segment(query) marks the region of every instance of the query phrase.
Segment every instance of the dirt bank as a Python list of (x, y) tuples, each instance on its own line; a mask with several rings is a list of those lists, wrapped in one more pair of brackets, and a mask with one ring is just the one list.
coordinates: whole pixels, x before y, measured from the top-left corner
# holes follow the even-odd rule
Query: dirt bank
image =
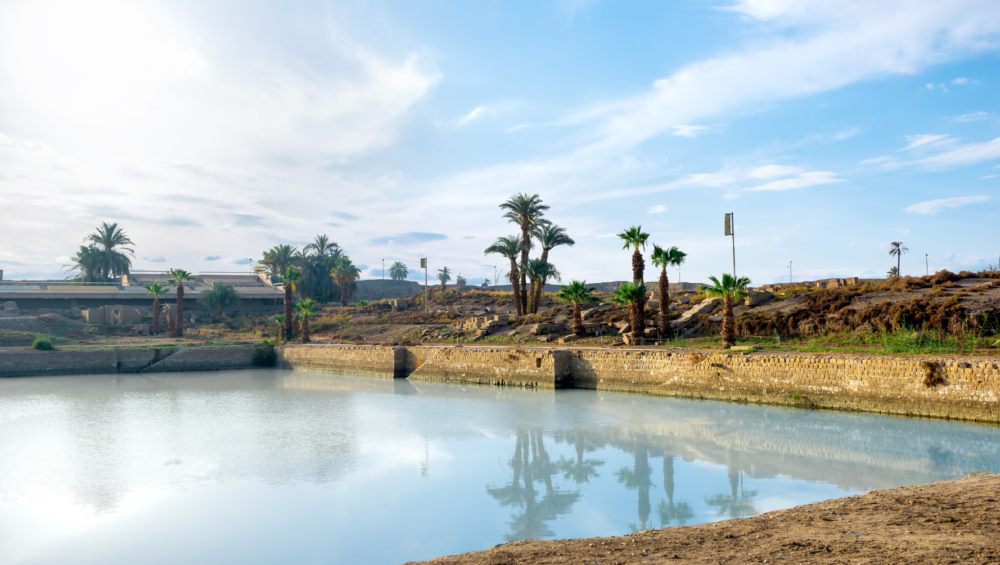
[(666, 528), (619, 537), (548, 541), (521, 541), (500, 545), (485, 551), (438, 558), (426, 563), (475, 565), (599, 563), (605, 564), (684, 563), (1000, 563), (1000, 475), (976, 473), (963, 478), (919, 486), (873, 491), (867, 494), (772, 512), (748, 519), (738, 519), (703, 525)]

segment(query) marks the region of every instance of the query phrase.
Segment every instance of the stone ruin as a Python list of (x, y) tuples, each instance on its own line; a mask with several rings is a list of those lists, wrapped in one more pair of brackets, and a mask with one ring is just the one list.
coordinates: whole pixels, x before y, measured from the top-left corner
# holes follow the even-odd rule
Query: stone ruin
[(90, 324), (118, 325), (127, 324), (138, 324), (142, 323), (142, 316), (138, 309), (129, 306), (119, 305), (106, 305), (98, 308), (94, 308), (82, 310), (83, 318)]

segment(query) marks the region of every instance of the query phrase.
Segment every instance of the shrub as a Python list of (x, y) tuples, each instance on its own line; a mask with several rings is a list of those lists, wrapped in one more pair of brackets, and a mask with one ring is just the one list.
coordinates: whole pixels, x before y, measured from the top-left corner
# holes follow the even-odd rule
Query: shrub
[(49, 351), (55, 349), (50, 339), (45, 337), (38, 337), (33, 341), (32, 346), (33, 349), (41, 351)]

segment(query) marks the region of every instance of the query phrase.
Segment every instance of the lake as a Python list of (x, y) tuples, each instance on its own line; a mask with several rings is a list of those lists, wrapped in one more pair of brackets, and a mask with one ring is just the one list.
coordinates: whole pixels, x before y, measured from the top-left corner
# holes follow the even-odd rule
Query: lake
[(664, 398), (580, 390), (542, 390), (388, 380), (297, 371), (261, 370), (221, 372), (0, 379), (0, 561), (11, 564), (342, 563), (391, 564), (486, 548), (510, 540), (620, 535), (642, 529), (742, 517), (872, 490), (953, 478), (975, 471), (1000, 472), (1000, 428), (962, 423)]

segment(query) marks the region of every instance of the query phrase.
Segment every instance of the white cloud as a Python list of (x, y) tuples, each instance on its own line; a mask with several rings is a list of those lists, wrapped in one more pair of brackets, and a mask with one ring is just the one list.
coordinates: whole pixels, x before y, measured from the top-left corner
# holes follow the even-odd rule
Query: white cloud
[(496, 117), (496, 112), (488, 107), (481, 106), (474, 109), (468, 114), (459, 119), (457, 123), (459, 127), (471, 122), (486, 117)]
[(933, 90), (935, 87), (936, 86), (932, 83), (929, 83), (924, 86), (929, 90)]
[(933, 170), (944, 170), (969, 165), (988, 160), (1000, 159), (1000, 137), (986, 142), (965, 144), (948, 151), (907, 163)]
[(967, 84), (971, 81), (966, 77), (957, 77), (951, 81), (952, 84), (961, 85)]
[(905, 136), (910, 143), (900, 151), (912, 150), (918, 148), (945, 144), (955, 142), (957, 140), (947, 135), (937, 134), (924, 134), (920, 135)]
[(757, 186), (750, 189), (752, 191), (779, 191), (795, 189), (827, 184), (845, 182), (845, 179), (838, 178), (836, 173), (825, 171), (819, 171), (815, 172), (805, 172), (800, 174), (793, 178), (776, 181)]
[(940, 199), (923, 202), (912, 205), (905, 209), (906, 212), (925, 215), (930, 214), (935, 214), (942, 209), (959, 207), (984, 202), (991, 200), (991, 196), (975, 196), (971, 197), (960, 197), (944, 199)]
[(687, 137), (695, 137), (701, 133), (709, 130), (708, 126), (692, 125), (673, 125), (673, 135)]
[(654, 205), (649, 208), (648, 211), (649, 214), (657, 214), (666, 212), (667, 208), (663, 205)]
[(991, 112), (982, 111), (978, 111), (961, 115), (953, 119), (953, 121), (960, 122), (965, 122), (980, 121), (989, 119), (993, 116)]
[(754, 169), (747, 175), (751, 178), (760, 179), (764, 179), (794, 175), (803, 171), (798, 167), (775, 165), (766, 165)]
[(891, 158), (887, 156), (881, 156), (879, 157), (863, 160), (858, 163), (861, 165), (867, 165), (882, 164), (890, 162)]
[(976, 180), (984, 180), (992, 178), (1000, 177), (1000, 175), (986, 175), (988, 176), (981, 177), (978, 179)]

